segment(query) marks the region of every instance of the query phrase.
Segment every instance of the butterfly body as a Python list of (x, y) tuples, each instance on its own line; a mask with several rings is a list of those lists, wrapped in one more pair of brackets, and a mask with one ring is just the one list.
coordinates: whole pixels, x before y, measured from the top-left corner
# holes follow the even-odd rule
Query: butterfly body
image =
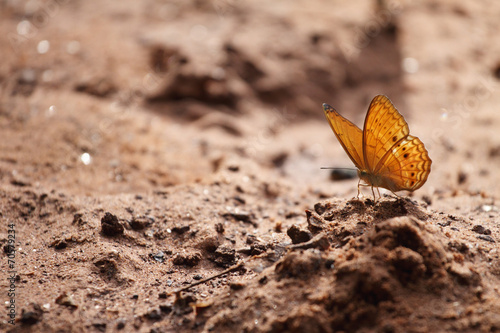
[(374, 187), (380, 187), (388, 189), (392, 191), (392, 192), (396, 192), (400, 190), (396, 183), (386, 176), (384, 175), (379, 175), (368, 172), (370, 171), (364, 170), (359, 170), (358, 168), (358, 177), (366, 183)]
[(430, 172), (431, 161), (423, 143), (419, 138), (409, 135), (409, 128), (404, 118), (397, 110), (387, 96), (379, 95), (372, 100), (366, 116), (363, 130), (342, 116), (328, 104), (322, 104), (327, 119), (333, 131), (346, 152), (357, 168), (359, 178), (365, 182), (368, 186), (385, 188), (393, 192), (404, 190), (413, 191), (419, 188), (425, 183)]

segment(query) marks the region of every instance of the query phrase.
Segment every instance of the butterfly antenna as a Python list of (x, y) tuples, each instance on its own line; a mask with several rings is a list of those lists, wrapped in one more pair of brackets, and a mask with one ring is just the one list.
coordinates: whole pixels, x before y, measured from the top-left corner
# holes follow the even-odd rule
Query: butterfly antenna
[(355, 168), (345, 168), (329, 167), (320, 167), (320, 169), (324, 169), (339, 170), (358, 170)]

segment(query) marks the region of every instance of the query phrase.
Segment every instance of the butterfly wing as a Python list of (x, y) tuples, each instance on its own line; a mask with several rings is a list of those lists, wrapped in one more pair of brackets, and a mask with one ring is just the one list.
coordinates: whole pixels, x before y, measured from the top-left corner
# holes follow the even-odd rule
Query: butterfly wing
[(432, 162), (422, 141), (416, 137), (410, 135), (402, 139), (390, 149), (381, 161), (380, 166), (377, 172), (384, 180), (384, 184), (390, 186), (381, 186), (389, 189), (394, 192), (402, 190), (414, 191), (422, 186), (426, 181), (430, 172)]
[(364, 163), (370, 173), (378, 173), (379, 165), (385, 154), (399, 141), (409, 135), (409, 128), (404, 118), (398, 111), (387, 97), (383, 95), (379, 95), (374, 97), (369, 107), (365, 120), (363, 134), (363, 149)]
[(363, 134), (360, 128), (342, 116), (333, 108), (327, 104), (323, 104), (323, 108), (326, 117), (335, 135), (349, 157), (358, 169), (365, 170), (365, 164), (363, 156), (363, 149), (362, 145), (363, 141)]
[(409, 128), (404, 118), (397, 110), (387, 96), (379, 95), (373, 99), (366, 116), (363, 135), (363, 145), (365, 162), (371, 175), (378, 185), (394, 192), (402, 190), (414, 191), (422, 186), (427, 180), (432, 162), (423, 143), (419, 138), (409, 135)]

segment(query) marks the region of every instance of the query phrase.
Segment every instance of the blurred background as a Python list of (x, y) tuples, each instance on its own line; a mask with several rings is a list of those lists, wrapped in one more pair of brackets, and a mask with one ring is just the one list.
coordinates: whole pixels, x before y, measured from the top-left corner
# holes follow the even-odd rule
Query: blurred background
[(444, 205), (449, 198), (494, 198), (499, 195), (499, 174), (494, 171), (500, 160), (499, 106), (500, 49), (499, 30), (500, 4), (494, 1), (409, 0), (393, 1), (240, 1), (236, 0), (184, 1), (112, 1), (46, 0), (14, 1), (0, 0), (1, 59), (0, 66), (0, 171), (4, 182), (61, 189), (71, 193), (88, 195), (154, 191), (182, 183), (205, 182), (220, 170), (241, 170), (243, 177), (284, 181), (299, 192), (342, 197), (355, 195), (357, 179), (332, 182), (329, 172), (319, 167), (353, 167), (326, 122), (321, 106), (325, 101), (361, 127), (371, 98), (380, 93), (388, 96), (407, 120), (412, 134), (421, 138), (434, 162), (428, 182), (415, 195), (431, 203), (436, 199)]

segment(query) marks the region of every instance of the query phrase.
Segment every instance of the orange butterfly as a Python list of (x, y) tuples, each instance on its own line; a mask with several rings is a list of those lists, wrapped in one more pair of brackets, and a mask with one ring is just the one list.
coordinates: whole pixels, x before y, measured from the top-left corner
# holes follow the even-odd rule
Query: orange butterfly
[[(419, 138), (409, 135), (409, 129), (408, 124), (389, 99), (382, 94), (374, 97), (370, 105), (365, 119), (363, 131), (351, 122), (342, 116), (328, 104), (322, 104), (327, 119), (334, 133), (348, 155), (357, 168), (360, 181), (358, 185), (358, 198), (360, 193), (359, 186), (371, 186), (375, 198), (373, 187), (381, 187), (394, 192), (404, 190), (413, 191), (421, 187), (426, 181), (430, 172), (432, 162), (423, 143)], [(360, 184), (362, 179), (367, 184)]]

